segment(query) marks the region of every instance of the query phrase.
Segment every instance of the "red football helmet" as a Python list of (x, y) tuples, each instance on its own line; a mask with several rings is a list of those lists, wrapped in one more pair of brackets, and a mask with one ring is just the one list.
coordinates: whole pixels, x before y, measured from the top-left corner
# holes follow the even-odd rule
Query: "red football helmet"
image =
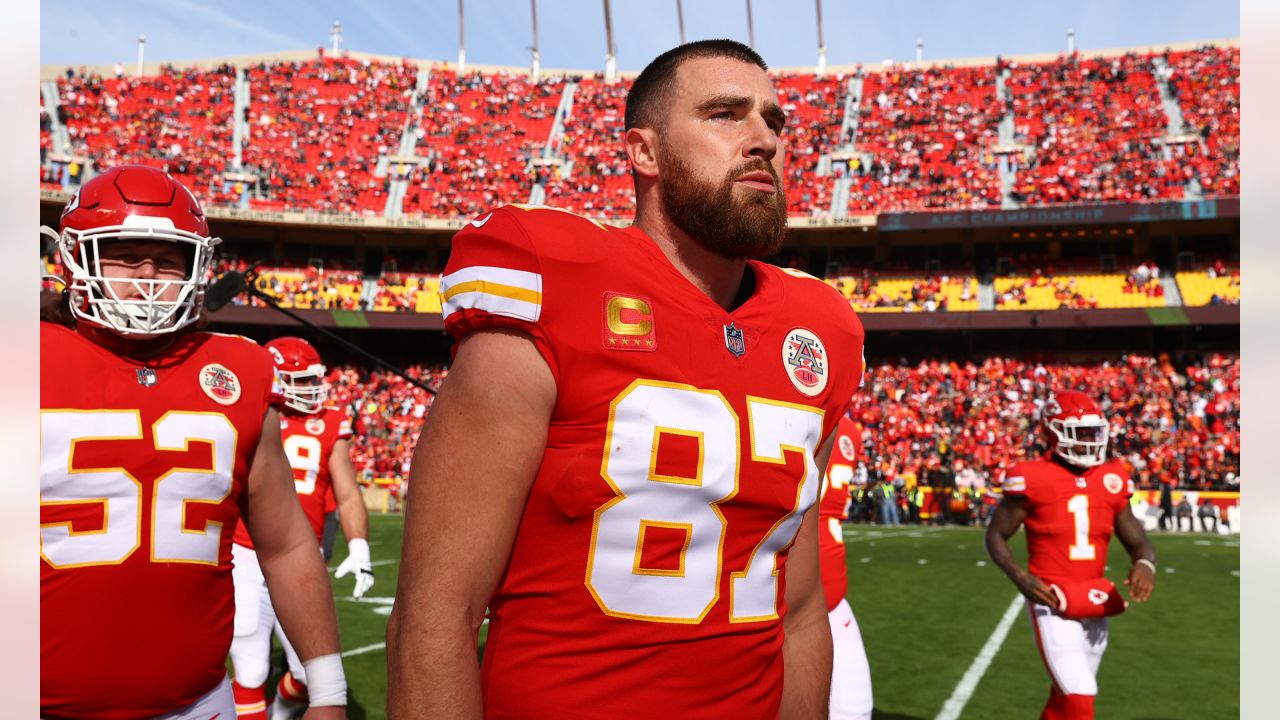
[[(59, 232), (42, 226), (41, 233), (56, 240), (63, 265), (72, 314), (81, 321), (95, 324), (124, 336), (147, 337), (176, 331), (198, 320), (205, 290), (211, 275), (214, 248), (221, 240), (210, 236), (206, 220), (196, 199), (185, 186), (161, 170), (139, 165), (123, 165), (106, 170), (81, 185), (62, 213)], [(102, 272), (100, 248), (114, 240), (175, 242), (183, 249), (187, 271), (183, 279), (115, 279), (109, 283)], [(137, 298), (121, 299), (113, 286), (128, 282), (137, 291)], [(177, 289), (176, 299), (160, 299), (173, 288)]]
[(318, 353), (310, 343), (298, 337), (282, 337), (271, 340), (265, 346), (272, 357), (284, 388), (285, 406), (304, 414), (314, 414), (320, 411), (328, 395), (328, 389), (323, 380), (327, 370)]
[(1109, 435), (1109, 424), (1100, 407), (1092, 397), (1078, 391), (1055, 391), (1048, 397), (1043, 410), (1043, 423), (1045, 434), (1051, 450), (1065, 461), (1079, 467), (1093, 467), (1105, 462)]

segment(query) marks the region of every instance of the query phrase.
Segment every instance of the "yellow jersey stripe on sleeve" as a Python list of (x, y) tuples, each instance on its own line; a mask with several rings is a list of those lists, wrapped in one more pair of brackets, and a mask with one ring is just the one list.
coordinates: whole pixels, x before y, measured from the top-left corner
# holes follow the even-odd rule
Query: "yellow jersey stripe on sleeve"
[(537, 273), (490, 266), (470, 266), (458, 270), (442, 278), (440, 287), (443, 313), (446, 318), (460, 310), (475, 309), (494, 314), (535, 322), (539, 320), (542, 304), (542, 277)]

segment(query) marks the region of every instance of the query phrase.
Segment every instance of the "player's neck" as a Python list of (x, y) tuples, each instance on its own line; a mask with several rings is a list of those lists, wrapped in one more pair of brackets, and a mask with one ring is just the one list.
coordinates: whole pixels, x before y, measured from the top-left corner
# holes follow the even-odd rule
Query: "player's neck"
[(148, 360), (161, 354), (172, 346), (177, 336), (170, 333), (147, 339), (127, 339), (108, 330), (85, 323), (79, 323), (76, 330), (79, 334), (114, 354), (134, 360)]
[(687, 280), (724, 309), (731, 311), (743, 301), (739, 294), (748, 271), (745, 258), (729, 258), (713, 252), (674, 224), (664, 213), (660, 202), (643, 204), (638, 210), (634, 226), (646, 233), (655, 243), (671, 263)]

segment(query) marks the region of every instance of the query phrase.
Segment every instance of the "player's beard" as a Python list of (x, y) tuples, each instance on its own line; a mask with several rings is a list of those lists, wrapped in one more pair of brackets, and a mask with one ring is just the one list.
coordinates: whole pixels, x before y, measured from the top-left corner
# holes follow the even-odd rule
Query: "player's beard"
[[(787, 229), (787, 204), (783, 185), (772, 165), (761, 159), (746, 162), (734, 168), (718, 183), (700, 180), (678, 156), (665, 157), (661, 195), (666, 213), (679, 228), (713, 252), (727, 258), (762, 258), (777, 252), (781, 246)], [(774, 193), (767, 193), (751, 190), (745, 198), (735, 192), (737, 179), (753, 171), (767, 171), (773, 179)]]

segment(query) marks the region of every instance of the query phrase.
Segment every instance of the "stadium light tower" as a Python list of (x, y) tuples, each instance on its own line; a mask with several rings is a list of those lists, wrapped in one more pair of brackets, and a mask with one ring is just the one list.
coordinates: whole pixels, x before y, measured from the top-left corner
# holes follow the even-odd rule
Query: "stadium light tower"
[(680, 44), (682, 45), (686, 43), (685, 29), (684, 24), (682, 4), (682, 0), (676, 0)]
[(335, 20), (332, 25), (330, 31), (331, 49), (334, 55), (339, 54), (342, 37), (342, 27), (339, 21)]
[(538, 78), (540, 70), (540, 56), (538, 38), (537, 13), (536, 0), (531, 0), (532, 34), (533, 41), (532, 50), (531, 81), (536, 82)]
[(1067, 32), (1067, 50), (1068, 54), (1074, 53), (1075, 49), (1075, 36), (1074, 29), (1069, 28)]
[(816, 0), (816, 9), (818, 40), (818, 64), (816, 70), (816, 75), (820, 77), (825, 75), (826, 67), (826, 51), (823, 32), (822, 17), (822, 4), (821, 0)]
[(922, 66), (923, 58), (923, 50), (924, 44), (922, 39), (918, 39), (916, 43), (916, 65), (918, 69)]
[(749, 46), (753, 49), (755, 49), (755, 44), (753, 23), (752, 4), (751, 0), (746, 0), (746, 12), (748, 31)]
[(465, 64), (466, 60), (464, 26), (464, 0), (458, 0), (459, 18), (459, 49), (458, 70), (459, 74), (465, 72)]
[(146, 40), (145, 35), (139, 35), (138, 40), (138, 55), (137, 70), (136, 74), (140, 78), (143, 74), (144, 52)]
[(616, 81), (616, 50), (613, 38), (611, 19), (611, 11), (610, 0), (604, 0), (604, 12), (607, 50), (606, 55), (605, 80), (608, 84)]

